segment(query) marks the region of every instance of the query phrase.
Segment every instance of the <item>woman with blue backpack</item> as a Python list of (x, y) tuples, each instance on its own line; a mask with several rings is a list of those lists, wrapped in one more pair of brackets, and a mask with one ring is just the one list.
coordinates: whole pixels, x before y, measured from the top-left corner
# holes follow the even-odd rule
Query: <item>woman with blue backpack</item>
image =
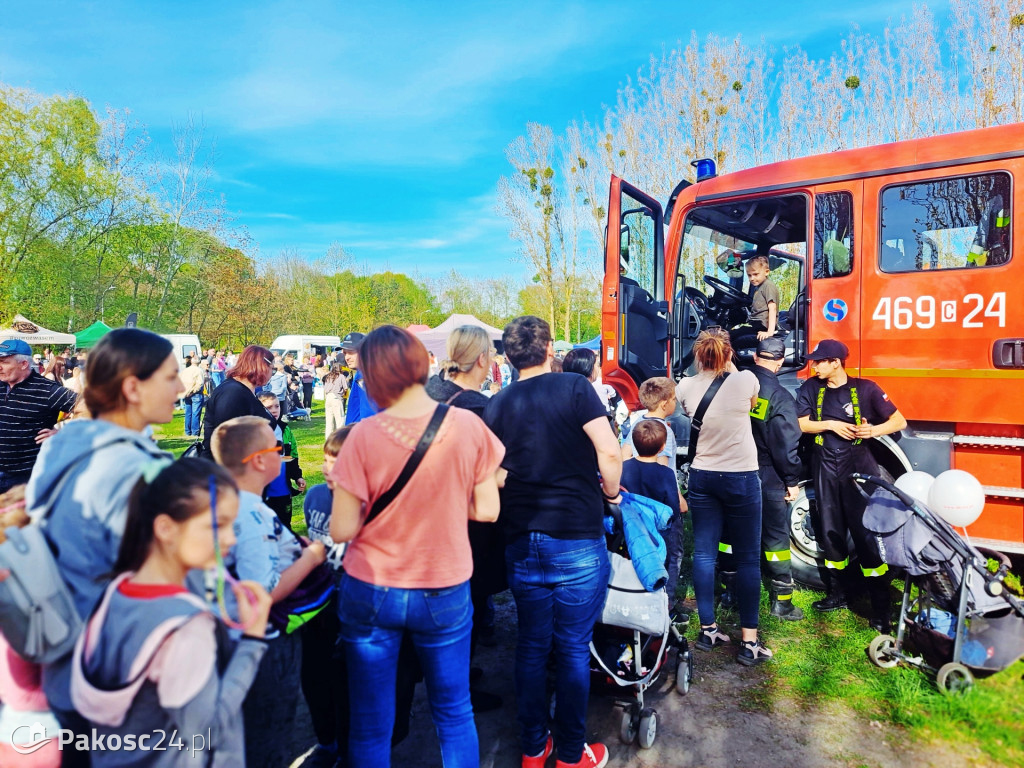
[[(98, 603), (113, 570), (124, 529), (129, 496), (147, 463), (167, 456), (146, 432), (150, 424), (170, 423), (181, 388), (177, 361), (170, 342), (154, 333), (134, 328), (119, 328), (106, 333), (89, 356), (85, 372), (87, 384), (82, 396), (93, 419), (72, 420), (42, 447), (27, 488), (26, 506), (34, 518), (41, 518), (58, 566), (80, 618), (86, 619)], [(43, 685), (50, 707), (63, 728), (88, 734), (88, 723), (74, 710), (70, 696), (71, 653), (43, 667)], [(63, 750), (64, 766), (89, 766), (89, 752), (73, 750), (70, 745)]]

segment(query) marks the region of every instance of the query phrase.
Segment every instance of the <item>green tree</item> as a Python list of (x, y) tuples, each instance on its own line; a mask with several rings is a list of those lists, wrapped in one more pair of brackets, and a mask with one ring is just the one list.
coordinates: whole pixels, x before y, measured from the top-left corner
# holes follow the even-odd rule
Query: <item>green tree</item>
[(96, 234), (97, 223), (107, 220), (104, 209), (118, 183), (115, 171), (108, 167), (102, 149), (102, 128), (88, 102), (79, 98), (56, 97), (44, 98), (26, 91), (0, 85), (0, 312), (10, 313), (13, 279), (22, 265), (35, 254), (53, 255), (54, 243), (66, 247), (83, 238), (87, 246)]

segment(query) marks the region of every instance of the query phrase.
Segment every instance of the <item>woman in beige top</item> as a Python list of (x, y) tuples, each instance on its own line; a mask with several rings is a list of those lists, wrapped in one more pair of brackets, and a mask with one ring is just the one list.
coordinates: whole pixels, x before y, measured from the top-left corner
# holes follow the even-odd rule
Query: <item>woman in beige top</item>
[(701, 626), (696, 646), (703, 651), (729, 642), (729, 637), (718, 629), (714, 612), (714, 575), (718, 549), (724, 526), (729, 532), (737, 569), (736, 583), (742, 638), (737, 660), (744, 665), (758, 664), (771, 658), (773, 653), (758, 640), (758, 612), (760, 589), (761, 496), (756, 447), (753, 439), (749, 413), (756, 404), (760, 384), (751, 371), (737, 371), (731, 362), (733, 353), (728, 334), (718, 329), (700, 333), (694, 348), (699, 370), (696, 376), (682, 380), (677, 387), (677, 398), (687, 415), (692, 417), (714, 380), (723, 379), (705, 413), (689, 475), (688, 503), (692, 517), (694, 540), (693, 580)]

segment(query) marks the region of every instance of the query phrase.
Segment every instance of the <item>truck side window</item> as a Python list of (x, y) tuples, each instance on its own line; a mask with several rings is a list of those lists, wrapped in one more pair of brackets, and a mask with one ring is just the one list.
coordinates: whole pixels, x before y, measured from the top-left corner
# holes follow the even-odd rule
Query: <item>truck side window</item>
[(850, 274), (852, 268), (854, 240), (853, 223), (853, 200), (851, 192), (829, 192), (815, 195), (814, 252), (814, 270), (813, 275), (815, 279), (844, 276)]
[(644, 204), (634, 199), (624, 191), (621, 197), (623, 231), (620, 234), (620, 246), (621, 252), (620, 265), (623, 269), (622, 277), (635, 282), (653, 297), (657, 290), (657, 268), (654, 250), (655, 245), (654, 220), (652, 213)]
[(881, 192), (881, 219), (880, 268), (886, 272), (901, 272), (993, 266), (1004, 264), (1010, 260), (1010, 233), (1011, 187), (1010, 176), (1006, 171), (931, 180), (887, 187)]

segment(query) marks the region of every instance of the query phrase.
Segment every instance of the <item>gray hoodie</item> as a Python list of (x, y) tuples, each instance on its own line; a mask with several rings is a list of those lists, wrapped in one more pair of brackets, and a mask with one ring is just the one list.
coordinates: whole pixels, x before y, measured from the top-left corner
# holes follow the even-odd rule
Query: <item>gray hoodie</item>
[[(94, 768), (144, 766), (148, 768), (205, 765), (214, 768), (243, 768), (246, 763), (242, 705), (267, 647), (263, 641), (245, 637), (230, 651), (227, 635), (201, 599), (183, 590), (173, 595), (160, 588), (134, 587), (131, 594), (122, 594), (123, 583), (132, 574), (124, 574), (110, 584), (85, 633), (79, 638), (74, 654), (71, 689), (76, 708), (105, 740), (108, 750), (91, 752), (91, 762)], [(150, 748), (112, 749), (111, 735), (121, 745), (150, 733)], [(168, 735), (160, 749), (152, 749), (160, 734)]]
[[(52, 438), (44, 442), (27, 487), (27, 505), (29, 509), (53, 502), (53, 508), (45, 524), (59, 567), (81, 617), (86, 620), (101, 597), (116, 559), (126, 519), (128, 498), (146, 463), (170, 456), (145, 435), (102, 420), (72, 420)], [(71, 655), (44, 668), (44, 690), (52, 708), (66, 712), (72, 709), (69, 693)]]

